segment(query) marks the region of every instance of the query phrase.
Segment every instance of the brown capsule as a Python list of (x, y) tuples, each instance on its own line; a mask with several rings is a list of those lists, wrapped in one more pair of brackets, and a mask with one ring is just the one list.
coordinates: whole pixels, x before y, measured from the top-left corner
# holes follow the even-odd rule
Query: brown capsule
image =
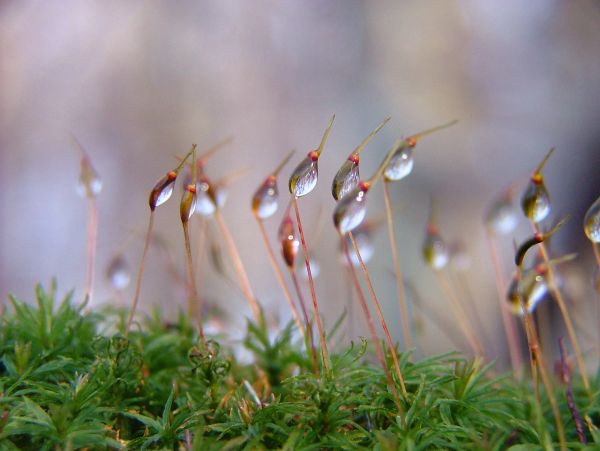
[(535, 223), (541, 222), (549, 215), (551, 208), (550, 198), (547, 190), (545, 186), (544, 179), (541, 171), (555, 149), (553, 147), (540, 163), (534, 172), (525, 190), (521, 199), (521, 206), (524, 213), (528, 219)]
[(282, 255), (287, 265), (290, 269), (294, 267), (294, 262), (299, 250), (300, 242), (295, 232), (294, 224), (290, 216), (286, 215), (282, 221), (279, 228), (278, 235), (281, 243), (282, 251)]
[(423, 256), (426, 264), (435, 270), (439, 270), (445, 267), (449, 260), (449, 254), (448, 249), (436, 226), (430, 223), (427, 228), (425, 239), (423, 243), (422, 250)]
[(169, 171), (166, 175), (161, 178), (155, 185), (150, 194), (149, 199), (149, 205), (151, 210), (153, 211), (159, 206), (165, 203), (171, 196), (173, 192), (174, 186), (177, 176), (177, 172), (173, 171)]
[(197, 199), (196, 188), (196, 184), (189, 184), (186, 188), (183, 193), (180, 205), (180, 217), (183, 224), (187, 223), (194, 213), (196, 208)]
[(71, 137), (77, 148), (81, 156), (80, 161), (80, 175), (79, 179), (78, 192), (82, 197), (95, 198), (101, 192), (102, 186), (102, 182), (98, 174), (92, 164), (89, 156), (81, 144), (75, 136), (71, 133)]

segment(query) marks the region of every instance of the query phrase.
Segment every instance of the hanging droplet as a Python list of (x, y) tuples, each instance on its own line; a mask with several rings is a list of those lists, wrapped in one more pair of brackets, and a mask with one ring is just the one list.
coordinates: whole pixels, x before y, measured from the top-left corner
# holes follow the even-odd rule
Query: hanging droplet
[[(369, 233), (362, 230), (362, 228), (358, 228), (352, 233), (362, 259), (365, 264), (371, 260), (375, 251), (371, 237)], [(347, 235), (346, 241), (349, 251), (350, 258), (353, 266), (360, 267), (360, 263), (357, 255), (352, 246), (352, 243)], [(347, 266), (348, 262), (342, 247), (340, 249), (340, 262)]]
[(394, 153), (384, 171), (384, 177), (386, 181), (397, 181), (402, 179), (409, 175), (413, 171), (414, 163), (413, 148), (409, 146), (403, 141), (402, 142)]
[(354, 188), (358, 185), (360, 181), (358, 160), (358, 156), (351, 155), (342, 165), (334, 177), (332, 184), (332, 194), (335, 200), (337, 201), (341, 199)]
[(595, 243), (600, 243), (600, 196), (590, 207), (587, 211), (584, 218), (584, 229), (585, 233), (589, 240)]
[(226, 187), (224, 186), (217, 186), (215, 189), (215, 195), (216, 203), (218, 208), (223, 208), (226, 202), (228, 195), (228, 191)]
[(537, 267), (527, 271), (523, 274), (520, 284), (517, 284), (516, 274), (512, 279), (507, 292), (507, 298), (511, 305), (514, 314), (525, 315), (521, 303), (522, 300), (528, 312), (532, 313), (540, 302), (545, 299), (549, 292), (547, 283), (545, 273)]
[(438, 232), (436, 227), (431, 224), (428, 227), (426, 236), (422, 248), (423, 257), (427, 265), (435, 270), (439, 270), (445, 267), (449, 260), (449, 252), (441, 236)]
[(194, 213), (196, 208), (197, 201), (196, 186), (195, 184), (189, 184), (186, 188), (182, 195), (180, 206), (180, 217), (183, 224), (187, 223)]
[(102, 186), (102, 182), (97, 173), (91, 165), (88, 159), (81, 159), (81, 169), (78, 188), (78, 194), (83, 197), (92, 198), (96, 197), (101, 192)]
[(289, 190), (291, 194), (298, 198), (308, 194), (315, 188), (318, 180), (318, 161), (319, 155), (314, 151), (309, 153), (295, 169), (289, 179)]
[(549, 214), (551, 210), (551, 205), (548, 192), (543, 182), (543, 180), (539, 181), (532, 178), (527, 187), (522, 197), (521, 202), (522, 209), (527, 218), (536, 223), (543, 221)]
[(151, 210), (154, 211), (156, 207), (157, 207), (165, 203), (171, 196), (173, 192), (175, 181), (177, 177), (177, 173), (174, 171), (170, 171), (157, 182), (151, 192), (149, 198), (149, 205)]
[(290, 216), (288, 214), (281, 222), (278, 232), (279, 239), (282, 247), (282, 254), (285, 261), (289, 268), (293, 268), (295, 259), (298, 253), (300, 245), (300, 242), (296, 235), (293, 222)]
[(107, 269), (107, 276), (110, 281), (111, 285), (117, 290), (123, 290), (129, 285), (131, 278), (130, 268), (122, 255), (118, 255), (111, 261)]
[(197, 197), (196, 201), (195, 212), (203, 216), (209, 216), (213, 215), (217, 208), (217, 201), (215, 191), (210, 182), (205, 176), (201, 176), (198, 183), (196, 185), (196, 193)]
[(516, 227), (518, 223), (518, 217), (517, 212), (511, 198), (508, 194), (495, 201), (489, 210), (485, 219), (486, 225), (495, 233), (499, 235), (505, 235), (511, 233)]
[(271, 175), (265, 180), (255, 193), (252, 199), (252, 210), (257, 217), (263, 220), (272, 216), (277, 211), (279, 194), (276, 179), (277, 178)]
[(338, 231), (343, 235), (353, 230), (361, 224), (366, 215), (366, 194), (371, 186), (368, 182), (362, 182), (340, 200), (335, 207), (333, 215), (333, 222)]

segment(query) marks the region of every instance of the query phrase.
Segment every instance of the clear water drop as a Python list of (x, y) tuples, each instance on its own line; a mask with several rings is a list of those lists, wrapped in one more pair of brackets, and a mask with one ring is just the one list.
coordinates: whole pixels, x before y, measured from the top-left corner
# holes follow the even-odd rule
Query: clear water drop
[(343, 235), (353, 230), (362, 223), (366, 215), (366, 196), (367, 190), (362, 186), (360, 185), (352, 190), (337, 203), (334, 210), (333, 217), (334, 224), (338, 231)]
[(600, 243), (600, 196), (590, 207), (587, 211), (584, 218), (584, 229), (585, 233), (589, 240), (595, 243)]
[(494, 203), (489, 210), (486, 216), (486, 224), (495, 234), (502, 235), (506, 235), (514, 231), (518, 223), (518, 215), (515, 207), (510, 198), (504, 196)]
[(412, 171), (414, 166), (413, 147), (402, 147), (394, 153), (384, 171), (384, 176), (387, 181), (397, 181), (402, 179), (409, 175)]
[(528, 312), (532, 313), (540, 302), (545, 299), (549, 292), (548, 286), (545, 276), (540, 273), (538, 269), (534, 268), (527, 271), (523, 274), (520, 284), (517, 284), (516, 274), (512, 279), (507, 292), (507, 298), (510, 303), (515, 314), (524, 315), (523, 309), (521, 305), (521, 299), (522, 299)]
[(117, 290), (124, 290), (129, 284), (131, 280), (131, 274), (130, 269), (128, 265), (123, 256), (119, 255), (114, 258), (110, 263), (107, 269), (107, 276), (110, 281), (111, 285)]
[(301, 197), (310, 193), (316, 186), (318, 179), (318, 157), (311, 156), (312, 152), (296, 167), (289, 180), (289, 192), (296, 197)]
[(218, 208), (223, 208), (226, 202), (229, 192), (224, 186), (220, 186), (215, 189), (215, 195), (216, 201)]
[(196, 192), (197, 196), (196, 200), (195, 211), (198, 214), (203, 216), (208, 217), (213, 215), (217, 208), (217, 204), (216, 195), (212, 186), (205, 178), (196, 184)]
[(149, 199), (149, 204), (152, 211), (157, 207), (163, 204), (168, 200), (169, 200), (173, 192), (174, 187), (177, 174), (174, 172), (169, 172), (158, 181), (155, 185), (150, 194)]
[(354, 188), (359, 184), (360, 180), (358, 164), (350, 159), (347, 159), (342, 165), (336, 174), (332, 183), (332, 194), (335, 200), (337, 201), (341, 199)]
[[(362, 259), (365, 264), (371, 260), (374, 254), (375, 250), (370, 234), (359, 230), (352, 233)], [(351, 242), (347, 236), (346, 239), (347, 244), (351, 261), (354, 267), (360, 267), (358, 256), (354, 250)], [(345, 265), (349, 264), (342, 248), (340, 256), (340, 261)]]
[(544, 220), (549, 214), (551, 210), (551, 205), (548, 192), (544, 184), (533, 181), (530, 181), (522, 197), (521, 202), (522, 209), (525, 215), (534, 223), (538, 223)]
[(424, 259), (428, 266), (435, 270), (439, 270), (443, 268), (448, 264), (449, 256), (448, 248), (441, 237), (438, 233), (432, 233), (428, 232), (423, 243), (422, 250)]
[(196, 209), (197, 201), (197, 197), (195, 189), (191, 190), (188, 188), (183, 192), (180, 207), (180, 216), (182, 223), (187, 223), (194, 213)]
[(252, 199), (252, 209), (257, 217), (264, 220), (272, 216), (277, 211), (279, 194), (275, 177), (268, 177), (258, 189), (255, 193)]

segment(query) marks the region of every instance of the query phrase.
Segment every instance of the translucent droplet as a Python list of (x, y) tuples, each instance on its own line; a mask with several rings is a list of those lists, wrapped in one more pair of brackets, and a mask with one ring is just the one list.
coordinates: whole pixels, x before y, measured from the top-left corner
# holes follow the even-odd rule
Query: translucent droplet
[(300, 242), (297, 237), (292, 219), (289, 216), (285, 217), (280, 225), (278, 232), (279, 239), (281, 243), (283, 257), (288, 267), (293, 268), (295, 259), (299, 250)]
[[(532, 313), (540, 302), (545, 299), (549, 292), (547, 282), (545, 276), (540, 273), (538, 269), (534, 268), (525, 272), (522, 276), (521, 284), (517, 284), (516, 274), (512, 279), (507, 292), (507, 298), (510, 303), (515, 314), (525, 315), (521, 304), (521, 298), (528, 312)], [(521, 297), (519, 299), (519, 292)]]
[(215, 189), (215, 193), (216, 203), (218, 207), (219, 208), (223, 208), (226, 202), (228, 195), (229, 191), (224, 186), (220, 186)]
[(157, 207), (165, 203), (171, 196), (173, 192), (175, 182), (177, 175), (175, 172), (169, 172), (158, 181), (155, 185), (150, 194), (149, 199), (149, 204), (152, 211)]
[(427, 265), (435, 270), (439, 270), (445, 267), (449, 260), (449, 252), (441, 236), (436, 232), (428, 232), (425, 238), (422, 249), (424, 259)]
[(600, 243), (600, 196), (590, 207), (586, 213), (584, 219), (584, 230), (587, 236), (592, 242), (596, 243)]
[(358, 163), (349, 158), (342, 165), (334, 177), (332, 184), (332, 194), (335, 200), (337, 201), (341, 199), (354, 188), (359, 184), (360, 180)]
[(102, 188), (102, 182), (98, 175), (90, 165), (84, 166), (82, 162), (81, 172), (79, 182), (77, 189), (78, 194), (83, 197), (92, 198), (97, 196), (101, 192)]
[(366, 195), (368, 188), (367, 189), (361, 184), (353, 189), (336, 204), (333, 215), (334, 224), (338, 231), (343, 235), (353, 230), (361, 224), (365, 217), (366, 213)]
[(262, 184), (255, 193), (252, 199), (252, 210), (259, 218), (263, 220), (272, 216), (277, 210), (279, 193), (275, 177), (269, 176)]
[(522, 209), (524, 213), (532, 222), (537, 223), (541, 222), (549, 215), (551, 208), (550, 198), (543, 182), (530, 181), (522, 197), (521, 202)]
[(452, 266), (456, 271), (461, 272), (465, 272), (469, 270), (472, 262), (471, 258), (469, 254), (462, 243), (457, 244), (453, 245), (450, 254), (450, 262)]
[(213, 188), (209, 181), (203, 176), (199, 183), (196, 184), (196, 196), (197, 194), (195, 210), (196, 213), (207, 217), (213, 215), (216, 210), (217, 206), (217, 202), (215, 193)]
[(196, 190), (194, 185), (191, 185), (191, 189), (189, 186), (183, 193), (180, 205), (180, 216), (182, 223), (187, 223), (194, 213), (196, 208), (197, 200)]
[(518, 223), (518, 215), (511, 199), (505, 196), (501, 197), (503, 198), (497, 200), (491, 207), (486, 216), (485, 220), (488, 227), (495, 233), (499, 235), (505, 235), (511, 233), (516, 227)]
[(111, 283), (113, 287), (117, 290), (122, 290), (126, 288), (129, 284), (131, 279), (131, 275), (129, 267), (123, 256), (118, 255), (110, 263), (107, 269), (107, 276)]
[[(374, 254), (374, 247), (369, 233), (358, 231), (352, 233), (362, 259), (365, 264), (371, 260)], [(359, 267), (360, 263), (357, 255), (353, 248), (352, 244), (348, 236), (346, 240), (349, 251), (350, 258), (353, 266)], [(344, 265), (348, 264), (344, 251), (342, 249), (340, 256), (340, 260)]]
[(412, 172), (414, 166), (413, 147), (403, 146), (394, 153), (384, 171), (384, 176), (387, 181), (397, 181), (407, 176)]
[[(315, 279), (319, 276), (320, 272), (320, 265), (318, 261), (313, 256), (309, 256), (310, 265), (312, 278)], [(303, 280), (309, 280), (308, 273), (304, 259), (299, 259), (296, 264), (296, 269), (301, 276)]]
[(311, 152), (296, 168), (293, 172), (289, 180), (289, 192), (296, 197), (301, 197), (310, 193), (316, 186), (318, 179), (318, 156), (314, 155), (317, 152)]

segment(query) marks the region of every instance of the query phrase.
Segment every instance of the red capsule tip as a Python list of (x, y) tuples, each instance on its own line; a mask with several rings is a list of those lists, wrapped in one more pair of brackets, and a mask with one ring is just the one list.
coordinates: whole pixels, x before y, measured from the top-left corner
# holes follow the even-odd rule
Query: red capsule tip
[(538, 232), (536, 232), (533, 237), (536, 242), (541, 243), (543, 240), (544, 242), (544, 237), (542, 233)]
[(169, 171), (167, 174), (167, 178), (171, 181), (175, 180), (177, 177), (177, 172), (173, 171)]
[(348, 160), (354, 164), (354, 165), (358, 165), (360, 160), (359, 155), (353, 154), (351, 154), (348, 158)]
[(361, 191), (365, 192), (369, 190), (372, 184), (367, 181), (360, 181), (359, 183), (359, 187)]
[(406, 143), (409, 147), (413, 148), (415, 147), (417, 143), (417, 139), (414, 137), (409, 137), (407, 138), (406, 139)]
[(539, 185), (541, 185), (543, 182), (543, 177), (541, 173), (537, 172), (532, 175), (531, 180), (534, 184)]
[(186, 189), (191, 193), (196, 193), (196, 186), (195, 184), (191, 184), (189, 185), (188, 185)]
[(312, 160), (313, 161), (317, 161), (319, 158), (319, 153), (316, 151), (312, 151), (308, 153), (308, 158)]
[(437, 235), (438, 233), (438, 229), (436, 225), (432, 223), (431, 223), (427, 225), (427, 227), (426, 231), (428, 235)]

